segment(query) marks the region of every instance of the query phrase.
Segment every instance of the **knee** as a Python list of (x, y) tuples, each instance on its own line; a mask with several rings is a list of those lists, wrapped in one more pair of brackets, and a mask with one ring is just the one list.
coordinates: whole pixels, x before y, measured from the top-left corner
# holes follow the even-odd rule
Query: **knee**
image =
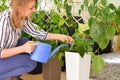
[(36, 67), (37, 63), (37, 62), (32, 60), (29, 55), (23, 54), (25, 55), (18, 55), (18, 56), (20, 60), (19, 59), (20, 63), (19, 61), (20, 66), (26, 67), (30, 70), (32, 70)]
[(31, 72), (37, 65), (37, 62), (31, 60), (28, 65), (28, 66), (30, 69)]

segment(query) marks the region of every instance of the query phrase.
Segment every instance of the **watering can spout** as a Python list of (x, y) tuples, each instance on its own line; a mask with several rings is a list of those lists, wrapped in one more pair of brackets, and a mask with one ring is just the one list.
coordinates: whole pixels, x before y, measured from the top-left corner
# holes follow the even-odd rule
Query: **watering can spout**
[(68, 47), (70, 45), (66, 44), (62, 44), (60, 45), (53, 50), (50, 54), (49, 59), (62, 47), (64, 46)]

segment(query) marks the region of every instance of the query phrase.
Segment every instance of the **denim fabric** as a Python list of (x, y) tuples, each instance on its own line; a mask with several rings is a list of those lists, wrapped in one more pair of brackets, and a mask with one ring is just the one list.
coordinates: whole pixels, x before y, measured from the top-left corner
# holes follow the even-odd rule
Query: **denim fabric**
[[(0, 80), (5, 80), (7, 78), (15, 76), (18, 76), (31, 71), (32, 70), (36, 67), (36, 62), (30, 59), (30, 55), (26, 53), (21, 53), (23, 54), (20, 54), (7, 58), (0, 59)], [(20, 38), (17, 45), (18, 46), (22, 45), (28, 41), (28, 39), (26, 38)]]

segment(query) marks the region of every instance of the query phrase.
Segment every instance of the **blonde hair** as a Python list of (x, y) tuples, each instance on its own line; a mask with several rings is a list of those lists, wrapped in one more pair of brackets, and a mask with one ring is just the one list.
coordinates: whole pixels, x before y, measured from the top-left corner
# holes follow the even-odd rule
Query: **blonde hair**
[[(23, 13), (24, 11), (24, 10), (28, 4), (29, 1), (33, 1), (31, 0), (11, 0), (11, 1), (10, 5), (12, 9), (11, 22), (12, 26), (15, 28), (22, 28), (24, 26), (25, 22), (28, 18), (26, 16), (20, 15), (20, 14), (17, 9), (18, 5), (19, 7), (23, 7)], [(38, 1), (36, 0), (35, 0), (36, 2)]]

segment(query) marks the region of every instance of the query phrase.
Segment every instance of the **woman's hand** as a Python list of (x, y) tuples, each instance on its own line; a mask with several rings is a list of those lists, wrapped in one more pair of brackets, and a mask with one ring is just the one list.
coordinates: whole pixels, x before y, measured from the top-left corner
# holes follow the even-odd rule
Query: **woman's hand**
[(68, 44), (72, 44), (73, 40), (72, 37), (71, 37), (67, 35), (60, 34), (57, 36), (55, 36), (59, 38), (58, 39), (64, 42), (67, 42)]
[(68, 36), (69, 35), (58, 34), (48, 33), (47, 38), (46, 36), (46, 40), (58, 40), (65, 41), (69, 44), (71, 44), (73, 41), (72, 37)]
[(29, 41), (27, 42), (23, 45), (22, 45), (24, 52), (30, 53), (34, 50), (36, 45), (37, 45), (37, 43), (33, 41)]

